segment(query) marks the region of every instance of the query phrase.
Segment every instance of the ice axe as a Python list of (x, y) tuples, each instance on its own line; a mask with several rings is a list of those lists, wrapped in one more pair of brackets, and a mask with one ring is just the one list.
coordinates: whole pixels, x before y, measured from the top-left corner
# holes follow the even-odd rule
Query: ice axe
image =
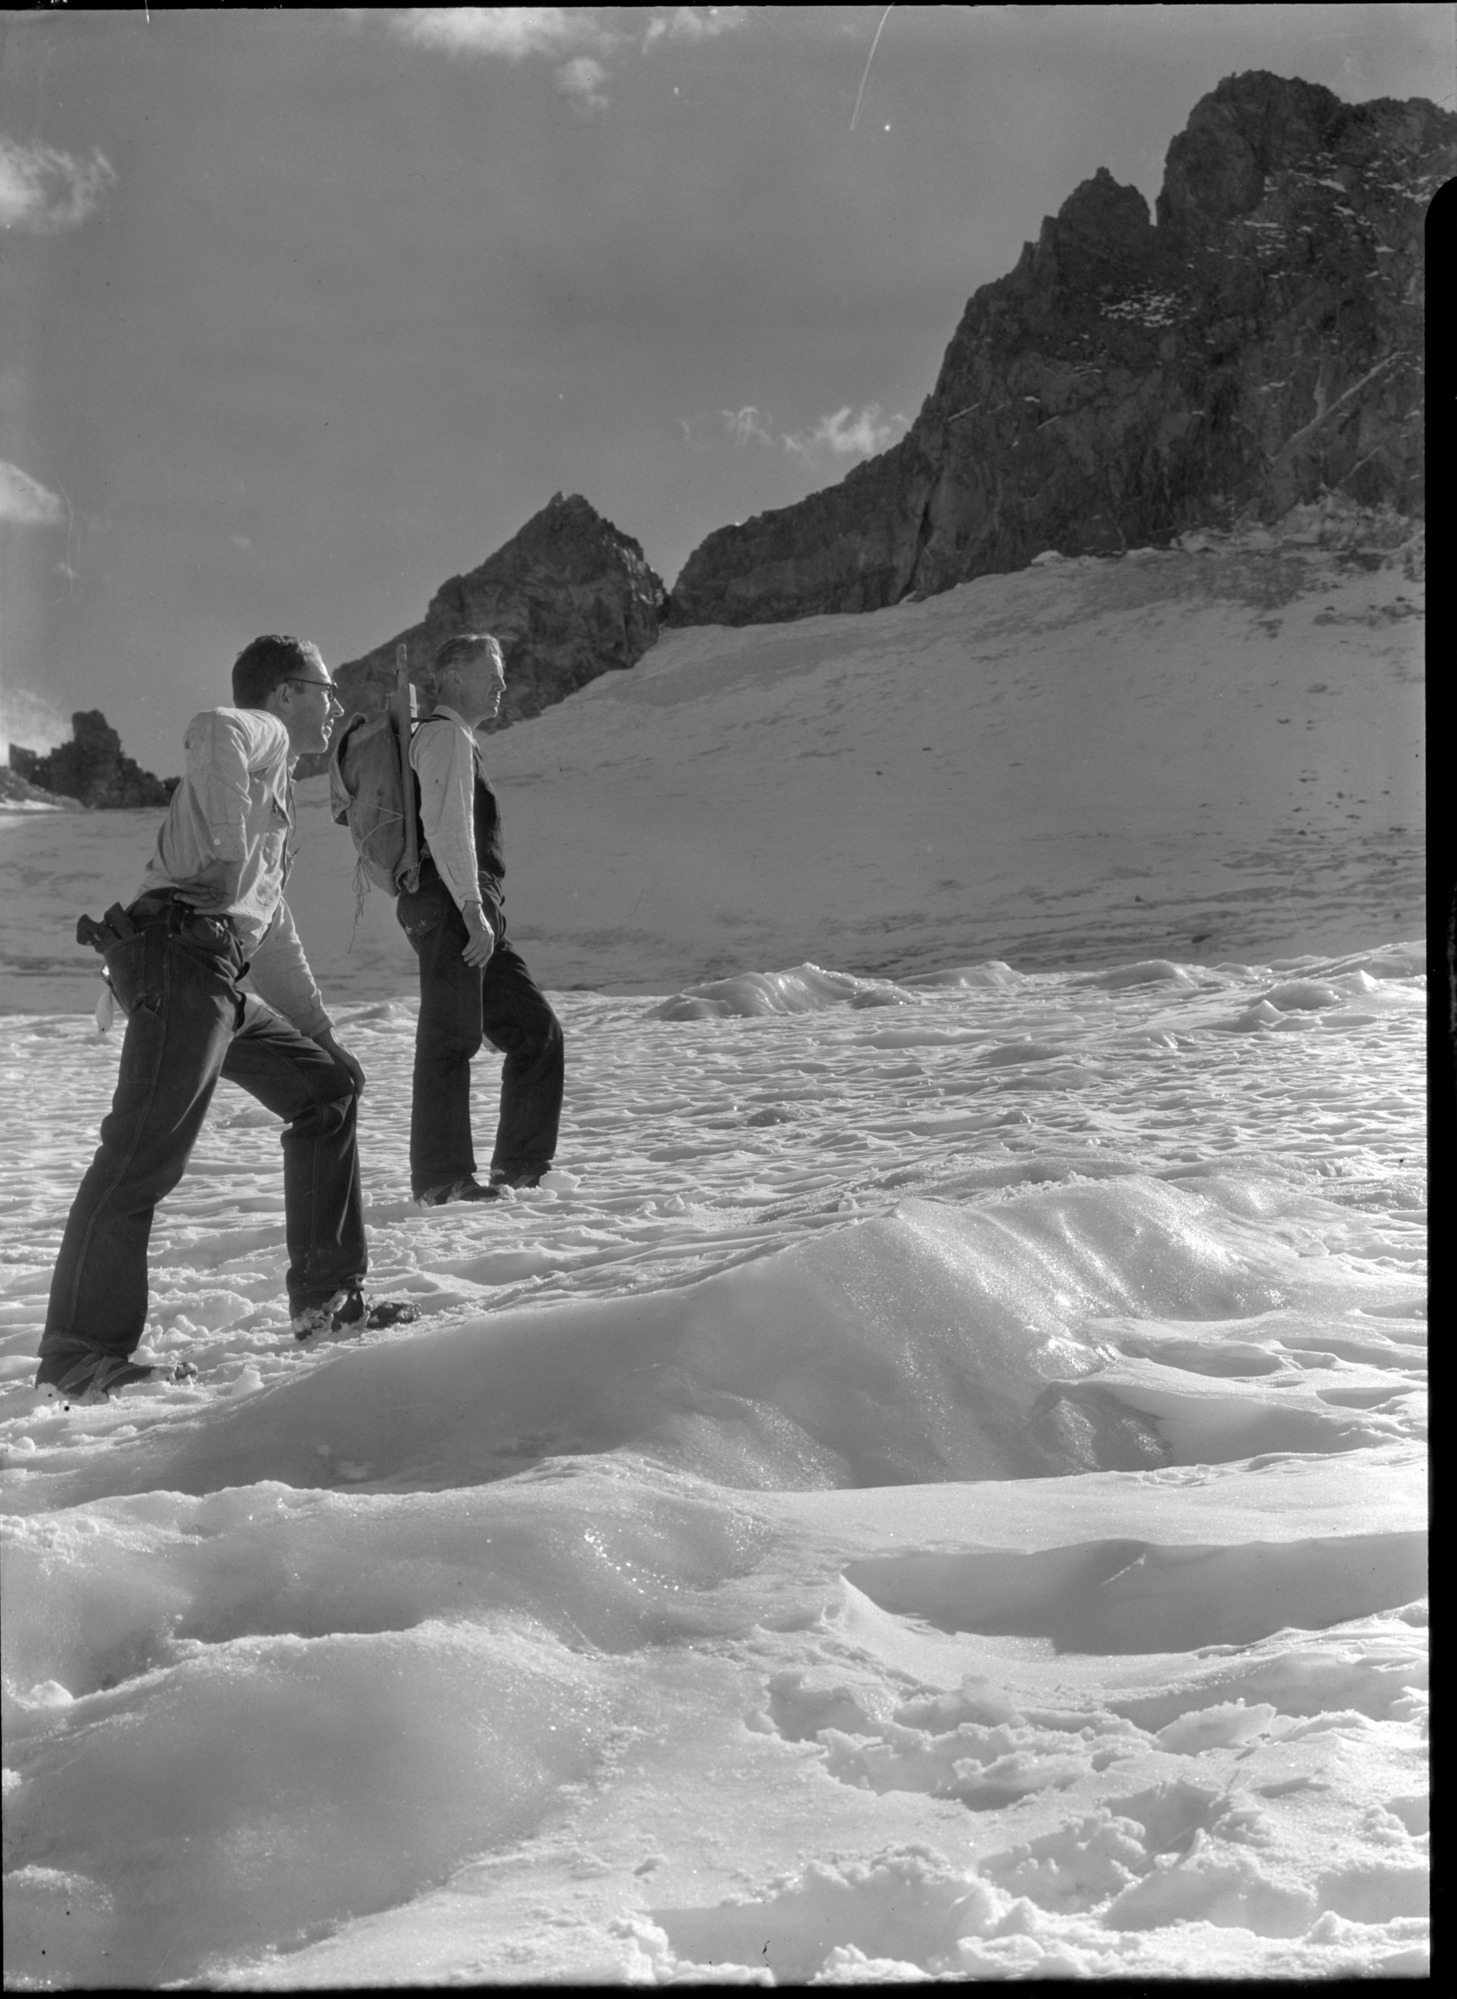
[(404, 856), (397, 873), (397, 883), (402, 892), (415, 893), (418, 887), (420, 866), (416, 780), (410, 758), (410, 749), (414, 720), (412, 691), (409, 678), (407, 645), (402, 641), (396, 645), (396, 681), (390, 709), (401, 761), (401, 792), (404, 816)]

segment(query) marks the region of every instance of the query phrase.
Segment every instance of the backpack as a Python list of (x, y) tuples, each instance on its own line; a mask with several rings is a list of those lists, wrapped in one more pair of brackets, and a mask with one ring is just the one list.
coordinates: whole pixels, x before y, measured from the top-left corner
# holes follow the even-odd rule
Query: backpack
[(409, 725), (391, 708), (371, 716), (357, 713), (339, 730), (329, 754), (330, 812), (336, 824), (348, 826), (358, 854), (355, 873), (356, 924), (371, 883), (392, 896), (418, 888), (421, 848), (415, 778), (408, 759)]

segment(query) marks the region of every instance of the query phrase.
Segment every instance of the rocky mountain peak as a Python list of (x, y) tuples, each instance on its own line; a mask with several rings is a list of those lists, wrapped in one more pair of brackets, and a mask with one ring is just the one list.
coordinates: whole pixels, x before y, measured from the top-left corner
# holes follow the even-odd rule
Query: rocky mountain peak
[(1102, 168), (1072, 191), (1008, 274), (972, 295), (917, 420), (898, 444), (801, 502), (713, 532), (691, 555), (669, 597), (639, 547), (580, 495), (556, 493), (500, 550), (439, 588), (419, 623), (338, 671), (346, 702), (375, 708), (393, 685), (395, 645), (404, 642), (415, 682), (428, 688), (434, 647), (457, 630), (493, 630), (504, 645), (509, 686), (501, 725), (535, 714), (602, 672), (630, 667), (655, 643), (661, 623), (751, 623), (873, 609), (1029, 563), (1038, 553), (1111, 554), (1242, 520), (1272, 520), (1328, 494), (1359, 509), (1422, 510), (1422, 228), (1433, 191), (1457, 169), (1457, 116), (1423, 100), (1347, 103), (1322, 86), (1258, 71), (1229, 76), (1197, 104), (1170, 146), (1152, 219), (1144, 195)]
[(1457, 168), (1457, 116), (1423, 100), (1346, 103), (1321, 86), (1252, 71), (1226, 79), (1199, 103), (1169, 149), (1153, 222), (1142, 194), (1102, 169), (1072, 192), (1009, 274), (970, 299), (931, 393), (907, 436), (831, 488), (707, 537), (674, 584), (670, 622), (739, 624), (872, 609), (1028, 563), (1039, 552), (1110, 554), (1244, 517), (1271, 520), (1330, 491), (1361, 507), (1422, 510), (1422, 230), (1430, 196)]
[(1266, 176), (1320, 153), (1337, 133), (1347, 107), (1325, 87), (1261, 72), (1247, 72), (1227, 78), (1195, 106), (1185, 130), (1172, 140), (1166, 158), (1164, 182), (1157, 205), (1158, 226), (1190, 242), (1252, 211), (1263, 197)]
[(1144, 196), (1134, 187), (1120, 185), (1105, 166), (1070, 194), (1055, 217), (1044, 221), (1038, 243), (1024, 252), (1023, 267), (1042, 289), (1085, 286), (1098, 283), (1131, 260), (1147, 259), (1156, 249), (1155, 232)]
[(364, 655), (341, 665), (336, 676), (346, 706), (368, 712), (383, 704), (395, 682), (395, 647), (405, 644), (412, 681), (423, 691), (430, 689), (434, 651), (445, 638), (461, 631), (491, 631), (501, 642), (507, 670), (507, 694), (498, 728), (535, 714), (604, 671), (627, 669), (655, 642), (666, 595), (662, 581), (648, 566), (640, 544), (603, 517), (582, 495), (557, 493), (507, 542), (474, 569), (446, 580), (432, 598), (421, 621)]
[(176, 777), (162, 779), (145, 770), (123, 752), (120, 737), (100, 710), (73, 712), (71, 740), (44, 754), (12, 743), (9, 749), (9, 769), (22, 786), (37, 789), (42, 799), (52, 795), (73, 800), (90, 809), (138, 809), (166, 805), (179, 781)]
[(511, 574), (525, 561), (545, 561), (577, 581), (587, 581), (619, 567), (648, 573), (641, 545), (606, 520), (582, 495), (557, 493), (497, 552), (486, 559), (479, 572)]

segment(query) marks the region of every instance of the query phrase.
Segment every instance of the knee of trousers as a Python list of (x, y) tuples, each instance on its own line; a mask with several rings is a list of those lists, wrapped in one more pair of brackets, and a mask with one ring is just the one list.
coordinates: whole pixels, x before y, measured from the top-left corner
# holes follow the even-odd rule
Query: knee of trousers
[(330, 1138), (352, 1129), (356, 1121), (358, 1097), (352, 1079), (347, 1079), (348, 1087), (334, 1096), (322, 1099), (307, 1106), (288, 1122), (287, 1131), (292, 1134)]
[(338, 1063), (333, 1081), (335, 1086), (332, 1094), (333, 1100), (343, 1103), (357, 1102), (360, 1091), (360, 1087), (352, 1073)]
[(520, 1040), (513, 1052), (517, 1061), (535, 1066), (560, 1067), (564, 1059), (564, 1037), (562, 1029), (554, 1014), (547, 1010), (542, 1016), (518, 1023)]
[(444, 1012), (422, 1006), (415, 1033), (415, 1063), (433, 1067), (441, 1065), (450, 1066), (460, 1061), (470, 1061), (480, 1052), (485, 1040), (484, 1026), (477, 1009), (469, 1008)]
[(357, 1104), (359, 1089), (353, 1075), (340, 1064), (336, 1064), (332, 1073), (327, 1079), (321, 1094), (321, 1101), (345, 1111), (352, 1111)]

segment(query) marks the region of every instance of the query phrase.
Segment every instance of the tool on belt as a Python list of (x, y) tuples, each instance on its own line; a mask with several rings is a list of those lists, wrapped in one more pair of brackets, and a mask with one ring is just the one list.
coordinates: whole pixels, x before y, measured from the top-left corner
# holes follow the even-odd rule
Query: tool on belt
[[(78, 944), (86, 944), (102, 955), (114, 945), (138, 934), (142, 928), (120, 904), (112, 904), (99, 922), (84, 913), (78, 920), (75, 933)], [(103, 965), (101, 972), (102, 990), (95, 1011), (98, 1033), (105, 1036), (113, 1021), (116, 1007), (114, 991), (107, 968)]]
[(174, 912), (189, 920), (199, 914), (170, 887), (150, 891), (133, 902), (129, 910), (116, 903), (107, 909), (99, 922), (84, 914), (77, 922), (76, 939), (103, 954), (115, 945), (139, 934), (149, 925), (168, 919)]
[(84, 914), (78, 920), (75, 934), (77, 943), (88, 945), (99, 953), (104, 953), (113, 946), (139, 933), (141, 928), (120, 904), (113, 904), (104, 914), (100, 922)]
[[(75, 933), (77, 942), (88, 946), (103, 955), (114, 946), (142, 933), (148, 926), (165, 919), (170, 922), (173, 909), (183, 911), (190, 920), (198, 914), (188, 905), (177, 901), (173, 889), (154, 890), (134, 902), (130, 911), (117, 904), (111, 905), (99, 921), (84, 914), (78, 919)], [(101, 970), (103, 990), (96, 1009), (97, 1030), (104, 1035), (113, 1021), (117, 1003), (108, 968), (104, 964)], [(228, 917), (218, 919), (231, 933), (236, 945), (236, 928)], [(245, 961), (238, 966), (239, 975), (248, 969)]]

